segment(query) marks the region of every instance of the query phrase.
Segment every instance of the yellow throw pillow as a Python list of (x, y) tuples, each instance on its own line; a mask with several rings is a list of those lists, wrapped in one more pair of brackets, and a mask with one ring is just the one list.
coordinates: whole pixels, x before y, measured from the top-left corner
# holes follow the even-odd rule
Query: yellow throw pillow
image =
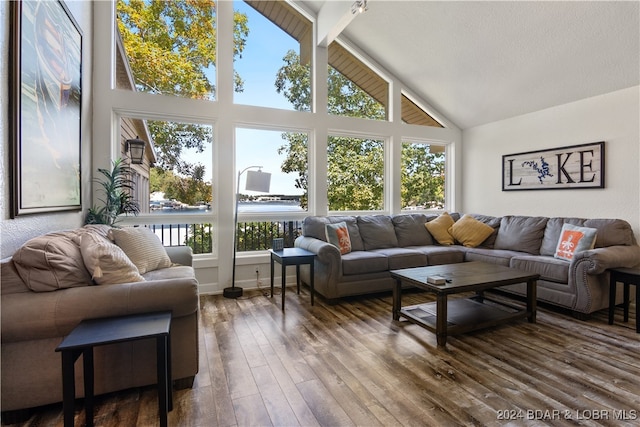
[(149, 271), (170, 267), (172, 263), (160, 239), (149, 229), (145, 227), (130, 227), (126, 228), (112, 228), (111, 233), (115, 242), (124, 252), (138, 269), (140, 274), (144, 274)]
[(454, 225), (454, 221), (452, 217), (446, 212), (445, 212), (439, 216), (435, 219), (426, 223), (425, 226), (431, 235), (437, 240), (439, 244), (444, 245), (450, 245), (454, 244), (454, 239), (450, 233), (449, 234), (449, 229)]
[(452, 225), (448, 231), (452, 235), (455, 240), (464, 246), (469, 247), (474, 247), (478, 246), (492, 234), (494, 230), (492, 227), (476, 219), (469, 215), (464, 215), (463, 217)]

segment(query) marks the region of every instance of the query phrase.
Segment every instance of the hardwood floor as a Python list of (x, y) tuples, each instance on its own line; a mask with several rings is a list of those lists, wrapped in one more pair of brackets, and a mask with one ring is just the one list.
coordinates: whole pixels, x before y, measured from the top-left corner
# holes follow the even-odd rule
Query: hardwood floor
[[(246, 292), (242, 299), (232, 300), (217, 296), (201, 296), (200, 369), (193, 388), (174, 392), (174, 409), (169, 415), (170, 426), (336, 426), (571, 425), (604, 426), (638, 425), (640, 421), (640, 334), (635, 333), (635, 308), (632, 304), (630, 323), (622, 323), (622, 309), (618, 307), (614, 325), (608, 325), (606, 309), (583, 321), (544, 306), (540, 307), (535, 325), (524, 321), (450, 338), (445, 350), (436, 346), (435, 335), (413, 324), (391, 321), (391, 293), (347, 299), (330, 306), (320, 297), (312, 308), (307, 287), (299, 297), (291, 286), (287, 290), (285, 313), (280, 310), (280, 295), (271, 299), (258, 290)], [(156, 392), (154, 386), (97, 397), (95, 413), (95, 426), (158, 426)], [(22, 426), (62, 426), (61, 404), (41, 408)], [(434, 300), (430, 294), (415, 291), (403, 296), (404, 305)], [(78, 404), (75, 425), (84, 425), (84, 413)]]

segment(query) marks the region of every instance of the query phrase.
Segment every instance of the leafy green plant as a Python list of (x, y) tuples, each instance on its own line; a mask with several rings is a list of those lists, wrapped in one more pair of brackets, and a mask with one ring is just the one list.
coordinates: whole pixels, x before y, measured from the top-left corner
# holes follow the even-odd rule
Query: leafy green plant
[(104, 197), (99, 199), (103, 206), (93, 206), (88, 211), (85, 220), (85, 224), (100, 224), (115, 225), (120, 214), (132, 214), (137, 215), (140, 211), (139, 206), (131, 194), (131, 190), (133, 190), (133, 182), (130, 178), (130, 168), (124, 163), (122, 159), (117, 159), (112, 162), (112, 169), (110, 170), (99, 168), (98, 172), (103, 176), (92, 180), (100, 184), (100, 191), (104, 193)]

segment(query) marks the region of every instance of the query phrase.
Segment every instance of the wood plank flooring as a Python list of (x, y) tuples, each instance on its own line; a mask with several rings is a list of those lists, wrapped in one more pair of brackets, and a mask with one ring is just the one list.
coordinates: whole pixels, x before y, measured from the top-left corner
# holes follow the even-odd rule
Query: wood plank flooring
[[(193, 388), (174, 392), (174, 409), (169, 415), (170, 426), (453, 426), (552, 425), (619, 426), (640, 424), (640, 334), (635, 333), (635, 308), (632, 304), (630, 323), (622, 323), (622, 309), (618, 307), (614, 325), (608, 325), (606, 309), (583, 321), (547, 307), (539, 307), (536, 325), (521, 321), (448, 339), (447, 349), (438, 348), (434, 334), (408, 322), (391, 321), (391, 293), (340, 300), (337, 305), (327, 305), (321, 297), (312, 308), (307, 287), (298, 296), (292, 286), (287, 289), (286, 312), (280, 310), (280, 295), (271, 299), (260, 290), (245, 291), (245, 296), (237, 300), (207, 295), (201, 297), (200, 334), (200, 369)], [(158, 426), (156, 392), (153, 386), (97, 397), (95, 413), (95, 426)], [(21, 426), (62, 426), (62, 404), (41, 408)], [(434, 300), (430, 294), (414, 291), (402, 297), (405, 305)], [(84, 425), (84, 413), (78, 404), (75, 425)]]

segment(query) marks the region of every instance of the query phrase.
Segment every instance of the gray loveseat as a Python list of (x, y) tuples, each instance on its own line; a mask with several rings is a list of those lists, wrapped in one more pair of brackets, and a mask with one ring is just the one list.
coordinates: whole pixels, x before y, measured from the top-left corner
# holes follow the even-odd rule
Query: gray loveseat
[[(306, 249), (317, 254), (315, 265), (315, 290), (330, 301), (342, 297), (392, 290), (392, 281), (389, 270), (470, 261), (481, 261), (508, 266), (540, 274), (537, 294), (538, 300), (569, 309), (577, 314), (587, 314), (608, 307), (608, 268), (630, 267), (640, 265), (640, 247), (628, 222), (616, 219), (551, 218), (543, 217), (470, 215), (495, 230), (479, 246), (440, 245), (427, 230), (424, 223), (437, 219), (437, 215), (415, 214), (344, 216), (314, 216), (305, 218), (301, 236), (296, 239), (295, 246)], [(571, 262), (553, 257), (564, 223), (597, 229), (595, 248), (577, 253)], [(352, 251), (341, 255), (339, 248), (327, 242), (325, 225), (346, 222)], [(500, 288), (520, 295), (526, 295), (526, 284)], [(302, 280), (309, 282), (309, 267), (301, 269)], [(455, 221), (460, 220), (460, 214), (450, 214)]]
[[(1, 407), (4, 415), (16, 416), (19, 410), (62, 401), (61, 355), (55, 349), (66, 335), (83, 319), (96, 318), (160, 311), (172, 311), (171, 337), (172, 351), (172, 376), (178, 388), (190, 387), (199, 368), (198, 337), (198, 285), (192, 266), (192, 253), (189, 247), (165, 248), (169, 267), (152, 269), (131, 282), (98, 285), (92, 281), (92, 275), (85, 266), (87, 252), (80, 250), (80, 240), (88, 234), (97, 241), (107, 244), (105, 230), (98, 226), (91, 226), (80, 229), (47, 234), (27, 242), (13, 257), (1, 260)], [(94, 348), (95, 374), (95, 393), (100, 394), (156, 383), (155, 344), (154, 340), (142, 340)], [(106, 277), (110, 266), (104, 261), (114, 264), (114, 257), (101, 251), (100, 257), (102, 279)], [(83, 396), (82, 369), (76, 368), (76, 395)], [(124, 273), (113, 271), (120, 279)], [(140, 272), (134, 267), (134, 275)], [(145, 259), (152, 259), (147, 253)]]

